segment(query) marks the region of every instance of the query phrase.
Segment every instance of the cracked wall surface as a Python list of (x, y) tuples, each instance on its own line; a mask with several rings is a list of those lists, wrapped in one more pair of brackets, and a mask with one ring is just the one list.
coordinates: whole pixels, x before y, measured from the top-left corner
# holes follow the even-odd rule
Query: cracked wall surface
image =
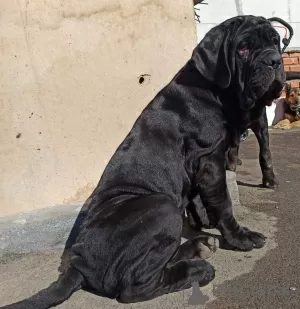
[(113, 152), (128, 132), (141, 111), (161, 88), (165, 85), (187, 61), (196, 43), (196, 37), (192, 1), (132, 0), (121, 1), (71, 0), (13, 0), (0, 2), (1, 21), (0, 30), (0, 119), (0, 216), (8, 215), (61, 204), (81, 202), (89, 196), (100, 177)]

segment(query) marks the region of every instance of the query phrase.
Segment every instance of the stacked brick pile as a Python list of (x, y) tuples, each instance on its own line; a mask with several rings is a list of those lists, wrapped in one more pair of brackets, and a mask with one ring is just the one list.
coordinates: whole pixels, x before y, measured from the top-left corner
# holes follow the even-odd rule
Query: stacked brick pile
[(298, 51), (295, 52), (291, 51), (292, 52), (287, 52), (282, 55), (284, 63), (285, 71), (298, 72), (300, 72), (300, 52)]
[[(283, 53), (282, 58), (283, 56), (284, 67), (286, 72), (290, 71), (291, 72), (300, 72), (300, 51), (287, 51), (289, 52)], [(300, 80), (291, 80), (293, 81), (289, 81), (292, 87), (300, 87)], [(283, 91), (281, 95), (283, 97), (285, 97), (285, 92)]]

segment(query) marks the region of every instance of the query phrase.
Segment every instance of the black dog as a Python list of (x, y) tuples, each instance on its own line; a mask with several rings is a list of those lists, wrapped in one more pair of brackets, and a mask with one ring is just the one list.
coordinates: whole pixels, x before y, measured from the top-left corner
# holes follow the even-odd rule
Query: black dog
[[(248, 129), (250, 129), (254, 132), (259, 144), (259, 160), (262, 173), (263, 176), (262, 181), (262, 185), (267, 188), (274, 188), (278, 187), (279, 183), (275, 175), (273, 170), (273, 166), (270, 149), (269, 148), (269, 142), (268, 123), (266, 110), (265, 108), (260, 117), (254, 121), (249, 124), (247, 130), (241, 135), (240, 142), (248, 137)], [(235, 171), (237, 166), (242, 164), (242, 162), (238, 156), (239, 148), (239, 144), (235, 145), (228, 149), (226, 157), (226, 167), (228, 170)], [(284, 38), (282, 42), (284, 46), (281, 52), (283, 52), (289, 44), (291, 39), (293, 35), (293, 31), (292, 27), (282, 20), (278, 18), (275, 17), (268, 19), (269, 20), (280, 22), (283, 26), (289, 29), (290, 38)], [(300, 79), (300, 72), (286, 72), (286, 80)]]
[(118, 148), (105, 170), (92, 198), (91, 207), (72, 251), (71, 266), (59, 279), (48, 288), (21, 302), (2, 307), (8, 309), (46, 309), (63, 302), (75, 291), (82, 288), (99, 295), (127, 303), (149, 300), (160, 295), (188, 288), (197, 280), (201, 287), (214, 279), (214, 269), (208, 262), (197, 257), (197, 240), (180, 245), (182, 230), (182, 214), (187, 206), (201, 198), (211, 224), (217, 226), (227, 243), (238, 250), (249, 250), (264, 246), (265, 236), (238, 225), (233, 215), (231, 202), (226, 183), (226, 173), (225, 154), (229, 146), (235, 145), (247, 127), (261, 117), (266, 105), (271, 103), (281, 92), (285, 78), (280, 54), (279, 35), (264, 17), (243, 16), (230, 19), (211, 30), (194, 50), (192, 57), (173, 79), (144, 110), (123, 142)]
[[(275, 188), (279, 186), (279, 182), (276, 177), (274, 173), (273, 167), (272, 158), (269, 146), (269, 141), (268, 122), (267, 118), (266, 109), (264, 111), (258, 120), (254, 121), (249, 124), (249, 128), (254, 132), (259, 144), (259, 160), (262, 173), (263, 176), (262, 181), (262, 185), (267, 188)], [(239, 149), (239, 145), (235, 145), (227, 151), (226, 162), (226, 169), (232, 171), (236, 171), (237, 165), (243, 164), (238, 155)], [(300, 72), (286, 72), (286, 81), (300, 78)], [(246, 130), (244, 134), (245, 134), (245, 140), (248, 135), (248, 130)]]
[[(259, 144), (259, 161), (262, 173), (262, 183), (263, 187), (268, 188), (274, 188), (278, 187), (279, 183), (276, 177), (274, 172), (272, 159), (271, 152), (269, 146), (269, 140), (268, 123), (266, 111), (266, 107), (259, 118), (254, 120), (249, 123), (244, 134), (248, 135), (248, 129), (250, 128), (254, 133), (256, 137)], [(243, 164), (238, 155), (239, 151), (239, 145), (241, 140), (239, 140), (230, 147), (227, 152), (226, 157), (226, 169), (232, 171), (236, 171), (237, 165)]]

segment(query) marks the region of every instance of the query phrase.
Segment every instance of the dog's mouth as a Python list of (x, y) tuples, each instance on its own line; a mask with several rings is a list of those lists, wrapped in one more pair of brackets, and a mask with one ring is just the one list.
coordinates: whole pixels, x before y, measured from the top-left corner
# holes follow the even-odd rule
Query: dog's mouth
[(252, 89), (254, 88), (254, 91), (253, 95), (256, 103), (257, 101), (259, 105), (262, 104), (265, 106), (272, 106), (273, 102), (280, 97), (283, 87), (283, 82), (276, 78), (271, 81), (269, 86), (267, 82), (263, 88), (261, 84), (258, 84), (254, 85)]
[(290, 108), (292, 111), (296, 111), (296, 110), (300, 109), (300, 102), (295, 102), (297, 103), (290, 103)]
[(278, 99), (280, 96), (281, 95), (283, 86), (282, 83), (277, 80), (275, 80), (271, 85), (267, 92), (266, 97), (266, 106), (271, 106), (274, 100)]
[(270, 99), (274, 100), (280, 97), (282, 90), (284, 86), (284, 75), (283, 71), (279, 72), (274, 72), (274, 74), (270, 80), (268, 88), (266, 92), (267, 92), (267, 97)]

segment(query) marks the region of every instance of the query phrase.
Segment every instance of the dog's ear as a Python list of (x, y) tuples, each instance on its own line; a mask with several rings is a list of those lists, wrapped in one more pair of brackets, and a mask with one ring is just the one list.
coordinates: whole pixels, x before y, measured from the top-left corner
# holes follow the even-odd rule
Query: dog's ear
[(203, 39), (194, 50), (192, 56), (192, 62), (197, 69), (204, 78), (213, 83), (218, 85), (219, 87), (223, 89), (227, 88), (230, 84), (232, 76), (232, 72), (230, 66), (234, 64), (228, 59), (230, 54), (229, 47), (229, 39), (230, 29), (224, 25), (219, 25), (208, 32)]
[(291, 84), (287, 82), (284, 84), (284, 89), (287, 95), (290, 93), (291, 89)]

